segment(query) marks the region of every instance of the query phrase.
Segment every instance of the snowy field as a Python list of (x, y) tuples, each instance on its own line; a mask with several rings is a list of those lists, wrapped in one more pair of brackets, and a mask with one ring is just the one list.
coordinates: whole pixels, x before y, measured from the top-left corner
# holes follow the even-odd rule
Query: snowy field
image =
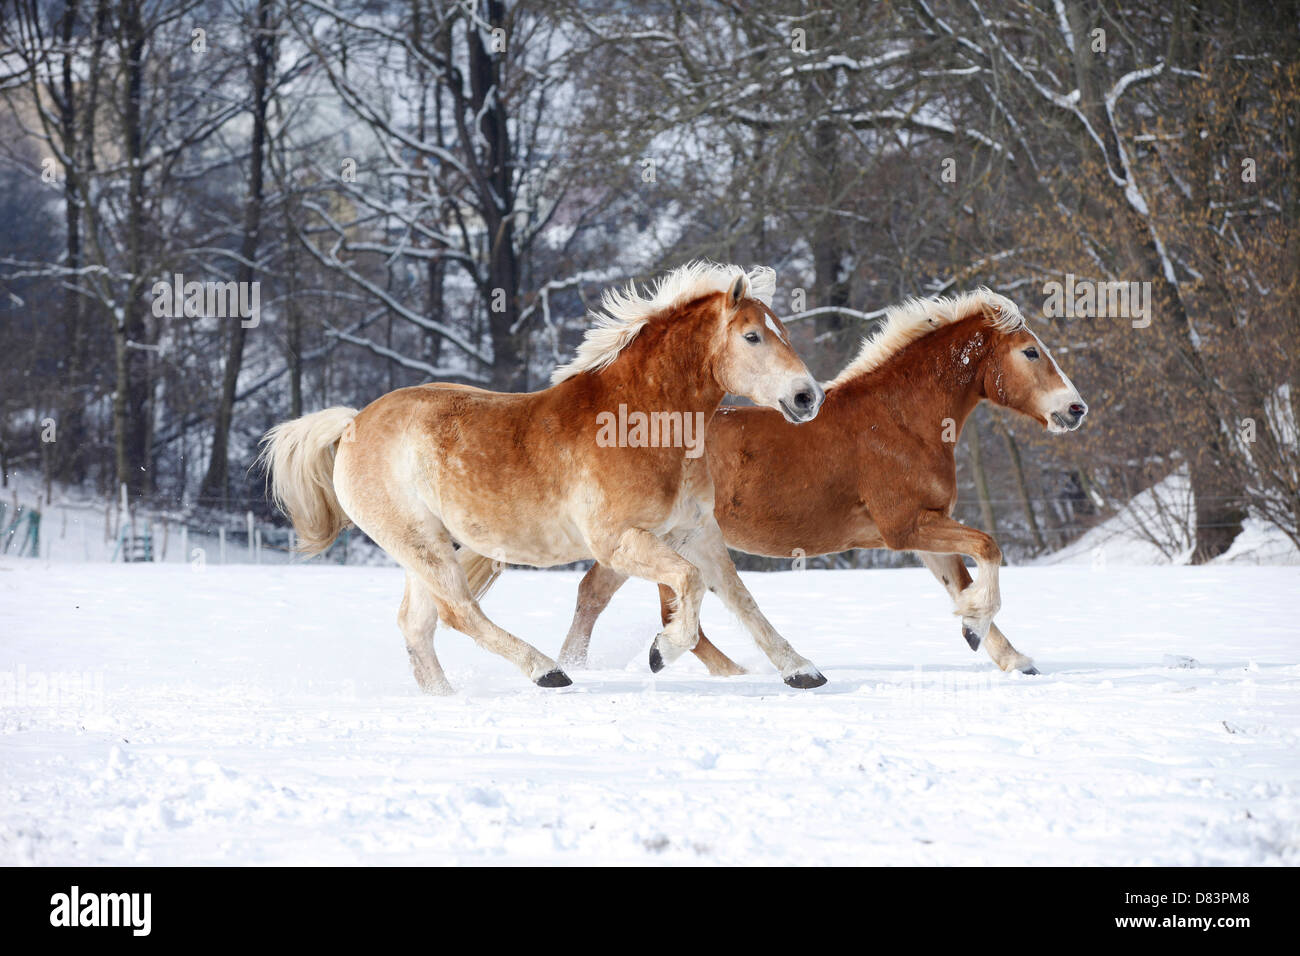
[[(1014, 567), (1003, 570), (1002, 630), (1042, 668), (1043, 676), (1003, 675), (964, 645), (944, 594), (924, 570), (790, 572), (746, 577), (771, 619), (831, 680), (817, 692), (788, 690), (712, 596), (705, 603), (705, 629), (753, 675), (715, 680), (690, 657), (653, 677), (644, 662), (657, 621), (655, 589), (641, 582), (626, 587), (595, 631), (592, 666), (569, 689), (543, 691), (456, 632), (439, 631), (438, 652), (459, 694), (435, 699), (418, 693), (394, 619), (403, 583), (397, 569), (324, 566), (131, 566), (0, 559), (0, 864), (668, 863), (859, 864), (1295, 864), (1300, 861), (1300, 569), (1293, 567)], [(554, 655), (567, 628), (578, 574), (510, 571), (486, 604), (499, 622)]]

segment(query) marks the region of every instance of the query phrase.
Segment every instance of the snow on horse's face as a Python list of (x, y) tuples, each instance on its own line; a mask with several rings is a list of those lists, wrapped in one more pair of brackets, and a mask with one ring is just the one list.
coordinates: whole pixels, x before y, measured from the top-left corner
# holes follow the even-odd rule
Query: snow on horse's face
[(986, 371), (984, 392), (991, 400), (1033, 418), (1053, 433), (1064, 433), (1078, 428), (1087, 412), (1087, 405), (1038, 337), (1025, 326), (1013, 331), (1001, 333), (1001, 341), (997, 342)]
[(778, 409), (787, 420), (793, 423), (808, 422), (816, 416), (824, 398), (824, 392), (792, 347), (785, 327), (770, 309), (756, 298), (750, 297), (749, 279), (743, 275), (736, 279), (727, 294), (726, 305), (718, 330), (713, 355), (715, 378), (729, 392), (747, 397), (757, 404)]

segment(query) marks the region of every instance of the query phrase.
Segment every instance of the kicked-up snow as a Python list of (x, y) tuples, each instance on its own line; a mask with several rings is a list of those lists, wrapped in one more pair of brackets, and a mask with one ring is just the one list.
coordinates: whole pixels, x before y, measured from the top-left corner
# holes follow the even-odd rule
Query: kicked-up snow
[[(645, 656), (658, 621), (656, 590), (644, 582), (629, 583), (597, 626), (590, 665), (564, 690), (543, 690), (457, 632), (440, 629), (436, 648), (458, 695), (439, 699), (418, 693), (395, 622), (403, 576), (391, 568), (75, 564), (0, 558), (0, 864), (654, 863), (847, 864), (1283, 864), (1300, 862), (1300, 569), (1292, 567), (1012, 567), (1003, 570), (1001, 628), (1042, 669), (1042, 676), (1004, 675), (966, 647), (946, 596), (925, 570), (811, 571), (745, 575), (762, 609), (830, 681), (818, 691), (789, 690), (714, 598), (705, 599), (705, 632), (753, 673), (743, 678), (710, 678), (691, 656), (652, 677)], [(510, 570), (485, 602), (495, 620), (554, 656), (567, 629), (579, 574)]]

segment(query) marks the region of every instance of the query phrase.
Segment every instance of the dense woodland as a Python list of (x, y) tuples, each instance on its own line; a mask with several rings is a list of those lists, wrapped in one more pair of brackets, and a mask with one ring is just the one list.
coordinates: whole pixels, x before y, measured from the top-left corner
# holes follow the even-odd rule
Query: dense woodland
[[(1144, 531), (1170, 555), (1192, 548), (1198, 561), (1224, 552), (1250, 516), (1300, 542), (1300, 380), (1300, 3), (1037, 0), (529, 2), (477, 0), (0, 0), (0, 471), (30, 470), (61, 486), (197, 512), (269, 510), (253, 463), (257, 440), (274, 422), (336, 403), (362, 406), (388, 390), (437, 378), (517, 391), (545, 387), (551, 370), (571, 355), (602, 289), (701, 257), (777, 269), (776, 306), (815, 373), (831, 379), (891, 303), (986, 285), (1015, 299), (1092, 407), (1080, 432), (1050, 437), (1031, 421), (984, 405), (960, 436), (961, 519), (997, 533), (1012, 561), (1059, 547), (1169, 475), (1187, 475), (1195, 505), (1152, 516)], [(1148, 283), (1150, 324), (1111, 315), (1046, 316), (1051, 282)], [(156, 284), (185, 281), (259, 283), (257, 322), (210, 314), (158, 315)]]

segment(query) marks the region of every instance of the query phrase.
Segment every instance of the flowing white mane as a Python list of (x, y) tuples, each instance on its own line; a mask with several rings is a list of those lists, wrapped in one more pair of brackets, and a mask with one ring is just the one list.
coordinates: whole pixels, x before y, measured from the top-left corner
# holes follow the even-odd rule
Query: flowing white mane
[(1001, 331), (1013, 331), (1024, 326), (1025, 320), (1018, 307), (1007, 298), (984, 287), (955, 297), (912, 298), (888, 309), (886, 316), (874, 334), (865, 339), (858, 354), (827, 387), (832, 387), (875, 370), (912, 342), (940, 328), (982, 313), (989, 325)]
[(738, 276), (747, 276), (748, 294), (770, 308), (775, 288), (775, 271), (767, 267), (756, 267), (748, 273), (738, 265), (723, 265), (697, 259), (672, 271), (659, 279), (650, 289), (639, 292), (634, 281), (629, 281), (626, 287), (606, 290), (602, 296), (601, 311), (592, 313), (593, 325), (586, 333), (572, 361), (557, 368), (552, 375), (552, 384), (557, 384), (582, 372), (600, 370), (611, 364), (647, 323), (660, 314), (709, 294), (728, 291)]

